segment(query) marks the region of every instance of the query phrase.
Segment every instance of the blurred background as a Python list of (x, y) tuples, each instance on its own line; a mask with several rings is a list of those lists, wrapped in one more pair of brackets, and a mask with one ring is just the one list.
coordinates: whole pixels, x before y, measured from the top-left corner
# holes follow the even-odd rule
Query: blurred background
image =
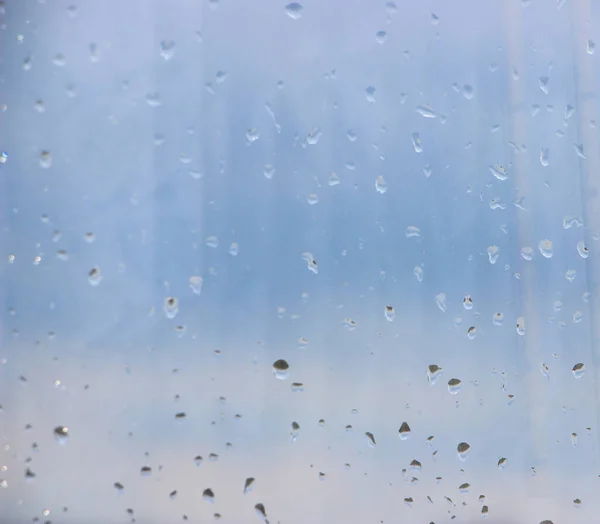
[(261, 523), (474, 523), (587, 523), (597, 520), (600, 467), (599, 176), (597, 35), (600, 4), (587, 0), (333, 1), (167, 0), (5, 0), (0, 3), (0, 298), (0, 523)]

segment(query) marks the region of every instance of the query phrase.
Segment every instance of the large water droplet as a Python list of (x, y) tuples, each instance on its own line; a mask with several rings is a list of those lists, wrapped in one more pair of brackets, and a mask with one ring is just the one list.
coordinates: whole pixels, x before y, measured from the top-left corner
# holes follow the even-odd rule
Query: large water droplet
[(533, 248), (529, 246), (524, 246), (526, 247), (521, 248), (520, 253), (522, 258), (527, 261), (531, 261), (533, 258), (534, 254), (534, 250)]
[(507, 180), (508, 177), (505, 169), (502, 165), (498, 164), (494, 164), (496, 165), (489, 166), (490, 171), (497, 179), (502, 181)]
[(402, 440), (406, 440), (409, 436), (411, 432), (411, 430), (407, 422), (403, 422), (400, 427), (399, 430), (399, 435)]
[(470, 340), (473, 340), (476, 336), (477, 330), (476, 326), (470, 326), (467, 331), (467, 335)]
[(462, 385), (462, 381), (461, 380), (456, 378), (453, 378), (448, 381), (448, 391), (449, 393), (454, 395), (458, 394), (461, 389)]
[(288, 3), (285, 7), (285, 11), (288, 16), (293, 19), (296, 20), (300, 19), (302, 15), (303, 7), (300, 3), (296, 2)]
[(460, 460), (463, 461), (467, 459), (469, 452), (470, 454), (471, 447), (468, 443), (464, 442), (462, 442), (458, 444), (457, 449), (457, 453)]
[(214, 503), (215, 501), (215, 496), (213, 490), (209, 488), (208, 488), (203, 491), (203, 492), (202, 496), (204, 500), (210, 503)]
[(443, 371), (441, 367), (435, 364), (432, 364), (428, 366), (427, 372), (428, 382), (432, 385), (434, 385), (443, 373)]
[(465, 310), (471, 310), (473, 307), (473, 301), (470, 295), (466, 295), (463, 300), (463, 306)]
[(406, 238), (417, 238), (421, 236), (421, 232), (419, 228), (415, 226), (408, 226), (405, 231), (405, 234)]
[(546, 258), (552, 258), (553, 254), (553, 245), (552, 241), (547, 239), (544, 239), (539, 242), (538, 247), (541, 254)]
[(289, 365), (286, 360), (280, 359), (273, 363), (273, 371), (276, 378), (282, 380), (286, 380), (289, 376)]
[(244, 486), (243, 493), (246, 494), (250, 493), (252, 491), (255, 480), (253, 477), (250, 477), (245, 480)]
[(583, 376), (585, 372), (585, 365), (582, 363), (576, 363), (572, 369), (573, 376), (578, 379), (583, 377)]

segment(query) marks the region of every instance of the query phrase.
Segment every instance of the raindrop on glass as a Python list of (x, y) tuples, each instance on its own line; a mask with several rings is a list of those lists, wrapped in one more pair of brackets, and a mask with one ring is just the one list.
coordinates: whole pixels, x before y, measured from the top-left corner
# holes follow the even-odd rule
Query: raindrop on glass
[(525, 319), (523, 316), (521, 316), (517, 318), (516, 325), (516, 331), (518, 335), (522, 336), (526, 334)]
[(498, 326), (502, 326), (503, 324), (504, 317), (503, 313), (499, 312), (497, 312), (493, 314), (493, 319), (492, 317), (493, 323), (494, 325)]
[(461, 389), (462, 385), (461, 379), (453, 378), (448, 381), (448, 392), (453, 395), (454, 395), (458, 394)]
[(50, 152), (46, 150), (44, 150), (40, 153), (39, 158), (39, 163), (40, 167), (47, 169), (51, 167), (52, 163), (52, 156)]
[(69, 436), (69, 430), (67, 426), (57, 426), (54, 430), (54, 435), (57, 441), (61, 444), (62, 444), (66, 443)]
[(209, 488), (208, 488), (203, 491), (202, 496), (204, 500), (210, 503), (214, 503), (215, 499), (215, 496), (213, 491)]
[(411, 432), (411, 430), (407, 422), (403, 422), (400, 427), (399, 430), (399, 435), (402, 440), (406, 440), (409, 436)]
[(168, 319), (174, 319), (178, 312), (178, 299), (174, 297), (167, 297), (164, 301), (164, 305), (163, 307), (165, 315)]
[(379, 176), (378, 176), (375, 182), (375, 187), (378, 193), (383, 194), (388, 190), (388, 185), (383, 176), (381, 175)]
[(588, 40), (586, 44), (586, 52), (591, 55), (593, 55), (595, 52), (596, 45), (594, 41), (592, 40)]
[(152, 468), (149, 466), (143, 466), (140, 470), (140, 475), (143, 476), (150, 476), (152, 473)]
[(413, 148), (416, 153), (422, 153), (423, 151), (422, 140), (419, 133), (417, 132), (416, 132), (411, 135), (411, 139)]
[(393, 321), (395, 317), (395, 310), (393, 306), (387, 305), (385, 307), (385, 312), (384, 310), (386, 320), (390, 321), (388, 322), (393, 322)]
[(470, 295), (466, 295), (463, 300), (463, 306), (465, 310), (471, 310), (473, 307), (473, 301)]
[(471, 449), (471, 447), (468, 443), (464, 442), (462, 442), (458, 444), (457, 449), (457, 453), (460, 460), (462, 461), (466, 460)]
[(250, 478), (246, 478), (244, 485), (243, 492), (244, 494), (248, 494), (252, 491), (255, 480), (253, 477), (248, 477)]
[(95, 286), (99, 285), (103, 278), (101, 274), (100, 270), (98, 267), (94, 267), (89, 271), (88, 276), (88, 282), (89, 282), (91, 286)]
[(541, 254), (546, 258), (552, 258), (553, 254), (553, 245), (552, 241), (547, 239), (544, 239), (539, 242), (538, 247)]
[(577, 274), (576, 270), (572, 269), (570, 269), (565, 272), (565, 277), (569, 282), (573, 282)]
[(578, 363), (573, 366), (572, 371), (574, 377), (578, 379), (582, 378), (585, 372), (585, 365), (582, 363)]
[(502, 165), (498, 164), (496, 164), (489, 167), (490, 171), (497, 179), (502, 181), (507, 180), (508, 177), (505, 169)]
[(526, 247), (521, 248), (520, 253), (522, 258), (527, 261), (531, 261), (533, 258), (534, 254), (534, 250), (533, 248), (529, 246), (524, 246)]
[(415, 226), (408, 226), (405, 231), (405, 234), (406, 238), (416, 238), (421, 236), (421, 232), (419, 228)]
[(256, 128), (249, 128), (246, 133), (246, 140), (250, 143), (254, 142), (259, 139), (259, 130)]
[(382, 31), (378, 31), (375, 36), (375, 39), (377, 43), (382, 44), (387, 40), (387, 35), (386, 31), (380, 30)]
[(367, 439), (368, 444), (370, 447), (374, 447), (376, 446), (376, 442), (374, 436), (371, 432), (366, 432), (365, 435)]
[(280, 359), (273, 363), (273, 371), (277, 379), (284, 380), (288, 379), (289, 373), (289, 365), (286, 360)]
[(434, 112), (430, 107), (426, 106), (417, 106), (415, 109), (417, 113), (418, 113), (425, 118), (431, 119), (435, 119), (437, 117), (437, 113)]
[(296, 2), (288, 3), (285, 7), (285, 11), (288, 16), (293, 19), (296, 20), (300, 19), (302, 15), (303, 7), (300, 3)]
[(432, 364), (428, 366), (427, 373), (428, 380), (429, 384), (434, 385), (443, 373), (443, 372), (442, 368), (437, 365), (433, 364)]
[(208, 236), (205, 241), (205, 245), (208, 247), (213, 248), (217, 248), (218, 246), (218, 237), (213, 235), (214, 236)]
[(334, 172), (332, 172), (329, 177), (328, 180), (328, 184), (331, 188), (340, 184), (340, 179), (338, 175)]
[(415, 266), (413, 273), (415, 276), (418, 282), (422, 282), (424, 277), (424, 272), (421, 266)]
[(540, 154), (540, 161), (541, 165), (545, 167), (549, 165), (549, 150), (546, 148), (542, 148)]
[(579, 241), (577, 244), (577, 250), (580, 256), (585, 259), (589, 256), (589, 251), (584, 241)]
[(499, 246), (494, 245), (490, 245), (487, 249), (488, 258), (490, 263), (491, 264), (495, 264), (499, 256), (500, 250)]
[(442, 312), (447, 312), (446, 297), (445, 293), (439, 293), (435, 298), (436, 304), (438, 307)]
[(170, 60), (173, 56), (175, 51), (175, 42), (171, 40), (163, 40), (160, 44), (160, 56), (166, 61)]
[(196, 275), (189, 277), (189, 283), (190, 287), (193, 292), (194, 293), (200, 295), (202, 291), (203, 285), (203, 277)]
[(365, 92), (366, 98), (369, 103), (375, 103), (375, 98), (376, 88), (372, 86), (368, 86), (365, 90)]
[(306, 261), (307, 265), (307, 269), (315, 274), (318, 274), (318, 265), (311, 252), (304, 252), (301, 256), (304, 261)]
[(476, 336), (477, 328), (474, 326), (470, 326), (467, 331), (467, 335), (470, 340), (473, 340)]

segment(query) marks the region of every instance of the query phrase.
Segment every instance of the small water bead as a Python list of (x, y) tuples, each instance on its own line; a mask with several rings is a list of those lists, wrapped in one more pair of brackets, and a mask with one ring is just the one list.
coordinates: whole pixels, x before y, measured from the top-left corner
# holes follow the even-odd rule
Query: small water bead
[(246, 140), (250, 143), (254, 142), (259, 139), (259, 130), (256, 128), (249, 128), (246, 133)]
[(274, 166), (270, 164), (266, 164), (263, 170), (264, 177), (271, 181), (275, 173), (275, 169)]
[(413, 273), (415, 276), (418, 282), (422, 282), (424, 277), (424, 272), (421, 266), (415, 266)]
[(303, 7), (300, 3), (296, 2), (288, 3), (285, 7), (285, 11), (288, 16), (294, 20), (296, 20), (300, 19), (302, 15)]
[(582, 363), (576, 363), (572, 369), (573, 376), (577, 379), (578, 379), (582, 378), (585, 372), (585, 365)]
[(549, 379), (549, 369), (548, 365), (543, 362), (542, 362), (540, 366), (540, 371), (545, 378), (548, 379)]
[(387, 39), (387, 32), (382, 30), (376, 33), (375, 38), (376, 42), (380, 44), (384, 44)]
[(442, 312), (446, 312), (447, 310), (446, 297), (445, 293), (438, 293), (435, 298), (436, 304), (438, 307)]
[(51, 167), (52, 165), (52, 155), (50, 151), (44, 150), (40, 152), (39, 159), (39, 164), (41, 168), (47, 169)]
[(230, 255), (235, 257), (236, 256), (239, 254), (239, 244), (235, 242), (234, 242), (230, 244), (230, 246), (228, 252)]
[(506, 466), (507, 460), (508, 459), (504, 458), (505, 457), (499, 459), (497, 464), (498, 468), (502, 469)]
[(500, 250), (499, 246), (494, 245), (490, 245), (487, 249), (488, 258), (490, 264), (495, 264), (499, 256)]
[(54, 430), (54, 435), (57, 441), (61, 444), (62, 444), (66, 443), (69, 436), (69, 428), (66, 426), (57, 426)]
[(416, 153), (422, 153), (423, 151), (423, 147), (422, 140), (419, 133), (417, 132), (416, 132), (411, 135), (411, 139), (413, 148)]
[(304, 384), (302, 383), (295, 382), (291, 384), (291, 388), (292, 392), (300, 392), (304, 391)]
[(487, 505), (483, 505), (481, 510), (481, 514), (484, 519), (486, 519), (487, 518), (489, 513), (489, 509)]
[(420, 105), (422, 106), (417, 106), (415, 109), (416, 112), (425, 118), (429, 119), (433, 119), (437, 118), (437, 113), (432, 109), (428, 106), (426, 106)]
[(89, 271), (88, 276), (88, 282), (89, 282), (91, 286), (98, 286), (101, 282), (103, 278), (101, 274), (100, 270), (98, 267), (94, 267)]
[(470, 100), (474, 97), (474, 87), (468, 84), (464, 84), (462, 89), (462, 93), (465, 99)]
[(581, 257), (582, 258), (588, 258), (589, 255), (589, 251), (584, 241), (579, 241), (577, 244), (577, 249), (578, 253)]
[(525, 335), (526, 331), (525, 322), (525, 317), (521, 316), (517, 318), (516, 327), (517, 334), (521, 336)]
[(64, 261), (68, 261), (69, 260), (69, 256), (67, 251), (65, 250), (58, 250), (57, 253), (57, 258), (60, 260)]
[(388, 189), (388, 185), (383, 176), (381, 175), (379, 176), (378, 176), (375, 182), (375, 187), (378, 193), (382, 194), (386, 193)]
[(473, 301), (470, 295), (466, 295), (463, 300), (463, 306), (465, 310), (471, 310), (473, 307)]
[(189, 284), (190, 288), (194, 294), (200, 295), (202, 291), (203, 285), (204, 280), (202, 276), (196, 275), (189, 277)]
[(289, 365), (286, 360), (280, 359), (273, 363), (273, 372), (276, 378), (282, 380), (286, 380), (289, 376)]
[(578, 442), (578, 437), (577, 433), (573, 432), (571, 435), (571, 442), (573, 447), (576, 447)]
[(476, 336), (477, 329), (476, 326), (470, 326), (467, 331), (467, 335), (470, 340), (473, 340)]
[(522, 258), (527, 261), (531, 261), (532, 260), (534, 256), (534, 252), (533, 248), (529, 246), (524, 246), (526, 247), (521, 248), (520, 253)]
[(573, 313), (573, 323), (577, 323), (581, 322), (583, 318), (583, 313), (580, 311), (578, 310)]
[(206, 237), (205, 244), (206, 246), (214, 249), (218, 248), (218, 237), (213, 235)]
[(503, 324), (504, 317), (503, 313), (499, 312), (497, 312), (493, 314), (493, 319), (492, 317), (493, 323), (494, 325), (498, 326), (502, 326)]
[(538, 81), (539, 85), (540, 88), (543, 93), (547, 95), (549, 92), (549, 85), (548, 87), (549, 81), (549, 77), (545, 76), (541, 76)]
[(299, 424), (298, 423), (294, 421), (291, 425), (291, 432), (290, 434), (292, 443), (293, 442), (295, 442), (299, 436), (300, 428)]
[(332, 172), (329, 177), (328, 180), (328, 184), (331, 188), (332, 187), (339, 185), (341, 181), (340, 180), (339, 176), (334, 172)]
[(409, 426), (407, 422), (403, 422), (400, 427), (399, 430), (399, 435), (402, 441), (403, 440), (407, 440), (411, 432), (410, 426)]
[(165, 315), (168, 319), (174, 319), (178, 312), (178, 299), (174, 297), (165, 298), (163, 307)]
[(593, 55), (595, 53), (596, 45), (594, 41), (592, 40), (587, 40), (586, 45), (586, 51), (589, 55)]
[(374, 86), (369, 86), (365, 89), (365, 93), (367, 101), (372, 104), (375, 103), (375, 94), (377, 90)]
[(540, 161), (541, 165), (545, 167), (549, 165), (549, 150), (546, 148), (542, 148), (540, 152)]
[(368, 445), (371, 447), (375, 447), (376, 445), (375, 437), (374, 437), (373, 433), (369, 432), (366, 432), (365, 434), (367, 441)]
[(469, 452), (470, 454), (471, 447), (468, 443), (464, 442), (462, 442), (458, 444), (457, 448), (457, 452), (458, 456), (461, 461), (465, 461), (468, 456)]
[(306, 261), (308, 270), (315, 274), (318, 274), (318, 265), (311, 252), (304, 252), (301, 256), (304, 261)]
[(150, 92), (152, 93), (147, 93), (145, 98), (148, 105), (151, 107), (155, 108), (160, 106), (162, 102), (161, 103), (160, 93), (156, 92)]
[(342, 323), (347, 330), (352, 331), (356, 328), (357, 322), (350, 318), (345, 318), (342, 322)]
[(393, 306), (387, 305), (385, 307), (385, 312), (384, 310), (385, 317), (389, 322), (393, 322), (393, 321), (395, 317), (395, 310)]
[(432, 385), (434, 385), (443, 373), (443, 371), (441, 367), (435, 364), (432, 364), (428, 366), (427, 372), (428, 382)]
[(461, 380), (456, 378), (453, 378), (448, 381), (448, 392), (453, 395), (455, 395), (459, 393), (461, 389), (462, 385), (462, 381)]
[(539, 242), (538, 247), (541, 254), (546, 258), (552, 258), (553, 254), (553, 245), (552, 241), (547, 239), (544, 239)]
[(408, 226), (405, 231), (405, 234), (406, 238), (420, 238), (421, 236), (421, 232), (419, 228), (415, 226)]
[(565, 272), (565, 277), (568, 281), (572, 283), (575, 278), (577, 274), (576, 270), (572, 269), (570, 269)]
[(577, 498), (573, 500), (573, 503), (574, 507), (578, 508), (580, 507), (582, 503), (581, 499)]

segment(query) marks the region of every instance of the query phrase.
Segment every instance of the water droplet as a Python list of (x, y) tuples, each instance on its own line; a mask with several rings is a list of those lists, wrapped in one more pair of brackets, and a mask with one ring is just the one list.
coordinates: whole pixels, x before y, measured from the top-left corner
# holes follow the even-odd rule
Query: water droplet
[(338, 175), (334, 172), (332, 172), (329, 177), (328, 180), (328, 184), (331, 188), (340, 184), (340, 179)]
[(342, 322), (342, 323), (347, 330), (352, 331), (356, 328), (357, 324), (353, 319), (349, 318), (345, 318)]
[(214, 249), (218, 248), (218, 237), (213, 235), (209, 236), (205, 239), (205, 244), (207, 247), (214, 248)]
[(477, 330), (476, 326), (470, 326), (467, 331), (467, 335), (470, 340), (473, 340), (476, 336)]
[(442, 368), (437, 365), (433, 364), (432, 364), (428, 366), (427, 373), (428, 381), (430, 385), (434, 385), (443, 373), (443, 372)]
[(474, 95), (474, 87), (468, 84), (465, 84), (462, 89), (462, 93), (464, 98), (468, 100), (469, 100), (473, 99)]
[(458, 444), (457, 448), (457, 452), (458, 456), (461, 461), (465, 461), (468, 456), (469, 452), (470, 454), (471, 447), (468, 443), (464, 442), (462, 442)]
[(8, 155), (6, 152), (2, 152), (1, 154), (0, 152), (0, 163), (3, 164), (7, 162), (8, 160)]
[(493, 324), (497, 326), (502, 326), (503, 324), (504, 317), (503, 313), (499, 312), (495, 312), (493, 316)]
[(286, 360), (280, 359), (273, 363), (273, 371), (277, 379), (284, 380), (288, 379), (289, 373), (289, 365)]
[(538, 247), (541, 254), (546, 258), (552, 258), (553, 254), (553, 245), (552, 241), (547, 239), (544, 239), (539, 242)]
[(301, 256), (304, 261), (306, 261), (308, 270), (314, 273), (314, 274), (318, 274), (318, 265), (311, 252), (304, 252)]
[(568, 281), (572, 283), (575, 278), (577, 274), (576, 270), (572, 269), (570, 269), (565, 272), (565, 277)]
[(419, 133), (417, 132), (416, 132), (411, 135), (411, 139), (413, 148), (416, 153), (422, 153), (423, 151), (422, 141)]
[(296, 2), (288, 3), (285, 7), (285, 11), (288, 16), (293, 19), (296, 20), (300, 19), (302, 15), (303, 7), (300, 3)]
[(435, 298), (436, 304), (438, 307), (442, 312), (447, 312), (446, 297), (445, 293), (439, 293)]
[(540, 371), (545, 378), (548, 379), (549, 379), (549, 369), (548, 365), (543, 362), (542, 362), (540, 366)]
[(532, 260), (534, 255), (534, 251), (532, 247), (528, 246), (522, 247), (520, 253), (522, 258), (527, 261), (531, 261)]
[(94, 267), (89, 271), (88, 276), (88, 280), (90, 284), (90, 285), (95, 286), (99, 285), (103, 278), (101, 274), (100, 270), (98, 267)]
[(380, 44), (384, 44), (387, 39), (387, 35), (386, 31), (380, 30), (382, 31), (378, 31), (375, 36), (376, 42)]
[(291, 432), (290, 434), (292, 443), (293, 442), (295, 442), (299, 436), (300, 428), (299, 424), (296, 422), (292, 422), (291, 427)]
[(161, 104), (160, 94), (157, 92), (152, 92), (147, 94), (146, 95), (146, 100), (147, 104), (151, 107), (159, 107)]
[(417, 106), (415, 109), (417, 113), (418, 113), (425, 118), (431, 119), (435, 119), (437, 117), (437, 113), (434, 112), (430, 107), (426, 106)]
[[(203, 285), (203, 279), (201, 276), (195, 275), (196, 276), (191, 276), (189, 279), (189, 284), (191, 289), (195, 294), (200, 295), (202, 291)], [(177, 299), (173, 299), (171, 300), (175, 300)]]
[(539, 79), (539, 86), (543, 93), (547, 95), (549, 92), (549, 85), (548, 87), (549, 82), (549, 78), (546, 76), (541, 76)]
[(175, 42), (171, 40), (162, 40), (160, 43), (160, 56), (166, 61), (170, 60), (173, 56), (175, 51)]
[(399, 435), (401, 439), (402, 440), (406, 440), (410, 436), (411, 430), (407, 422), (403, 422), (400, 427), (399, 430)]
[(259, 139), (259, 130), (256, 128), (249, 128), (246, 133), (246, 140), (250, 143), (254, 142)]
[(582, 378), (585, 372), (585, 365), (582, 363), (577, 363), (572, 369), (573, 376), (578, 379)]
[(414, 238), (419, 237), (421, 236), (421, 232), (419, 228), (415, 226), (408, 226), (405, 231), (405, 234), (406, 238)]
[(421, 266), (415, 266), (413, 273), (415, 276), (418, 282), (422, 282), (424, 277), (424, 272)]
[(307, 138), (307, 143), (310, 145), (316, 145), (319, 141), (322, 136), (322, 132), (320, 128), (316, 127), (309, 132)]
[(398, 8), (394, 1), (387, 1), (385, 5), (386, 12), (391, 16), (397, 14), (398, 10)]
[(178, 312), (178, 299), (174, 297), (167, 297), (164, 301), (164, 305), (163, 307), (165, 315), (168, 319), (174, 319)]
[(270, 164), (266, 164), (263, 171), (264, 176), (269, 180), (272, 179), (275, 173), (275, 167)]
[(377, 191), (381, 194), (384, 194), (388, 189), (388, 185), (383, 176), (381, 175), (379, 176), (378, 176), (375, 183), (375, 187)]
[(595, 52), (596, 45), (594, 41), (592, 40), (588, 40), (586, 43), (586, 52), (591, 55), (593, 55)]
[(577, 498), (573, 500), (573, 503), (574, 507), (578, 508), (580, 507), (582, 503), (581, 499)]
[(370, 447), (374, 447), (376, 446), (376, 442), (374, 436), (371, 432), (366, 432), (365, 435), (367, 439), (368, 444)]
[(304, 384), (302, 383), (295, 382), (291, 384), (291, 388), (292, 392), (300, 392), (304, 391)]
[(488, 167), (490, 171), (497, 179), (502, 181), (507, 180), (508, 177), (505, 169), (502, 165), (498, 164), (496, 164)]
[(463, 306), (465, 310), (471, 310), (473, 307), (473, 301), (470, 295), (466, 295), (463, 300)]
[(567, 215), (563, 219), (563, 227), (565, 230), (574, 227), (582, 227), (583, 225), (581, 219)]
[(226, 81), (228, 74), (226, 71), (218, 70), (215, 76), (216, 83), (218, 84), (222, 84)]
[(549, 150), (546, 148), (542, 148), (540, 154), (540, 161), (541, 165), (545, 167), (549, 165)]
[(60, 53), (55, 55), (52, 61), (53, 61), (54, 65), (58, 66), (59, 67), (64, 67), (66, 64), (66, 58), (62, 53), (61, 55)]
[(235, 242), (232, 242), (230, 246), (228, 252), (230, 255), (235, 257), (236, 256), (239, 254), (239, 244)]
[(213, 491), (209, 488), (208, 488), (203, 491), (203, 492), (202, 496), (204, 500), (210, 503), (214, 503), (215, 501), (215, 496)]
[(261, 518), (266, 519), (267, 515), (266, 513), (265, 506), (261, 503), (259, 503), (255, 505), (254, 508), (256, 512)]
[(583, 318), (583, 313), (580, 311), (578, 310), (573, 313), (573, 323), (577, 323), (581, 322)]
[(56, 439), (60, 444), (64, 444), (66, 443), (69, 436), (69, 430), (67, 426), (57, 426), (54, 430), (54, 435)]
[(42, 150), (40, 154), (39, 159), (39, 164), (41, 168), (47, 169), (51, 167), (52, 163), (52, 156), (50, 152), (46, 150)]
[(365, 90), (366, 98), (369, 103), (375, 103), (375, 98), (376, 88), (372, 86), (368, 86)]
[(393, 321), (395, 317), (395, 311), (393, 306), (387, 305), (385, 307), (385, 317), (389, 322), (393, 322)]
[(579, 241), (577, 244), (577, 250), (580, 256), (585, 259), (589, 256), (589, 251), (584, 241)]
[(499, 459), (497, 464), (498, 468), (502, 469), (506, 466), (507, 460), (507, 459), (503, 457)]
[(523, 316), (521, 316), (517, 318), (516, 327), (516, 331), (518, 335), (522, 336), (526, 334), (525, 319)]
[(462, 385), (462, 381), (461, 380), (456, 378), (453, 378), (448, 381), (448, 392), (453, 395), (454, 395), (458, 394), (461, 389)]
[(64, 261), (68, 261), (69, 260), (69, 256), (67, 251), (65, 250), (58, 250), (57, 253), (57, 258), (60, 260)]
[(121, 493), (124, 491), (124, 487), (122, 483), (118, 482), (115, 482), (114, 485), (115, 489)]
[(500, 250), (499, 246), (494, 245), (490, 245), (487, 249), (488, 258), (490, 263), (491, 264), (495, 264), (499, 256)]

